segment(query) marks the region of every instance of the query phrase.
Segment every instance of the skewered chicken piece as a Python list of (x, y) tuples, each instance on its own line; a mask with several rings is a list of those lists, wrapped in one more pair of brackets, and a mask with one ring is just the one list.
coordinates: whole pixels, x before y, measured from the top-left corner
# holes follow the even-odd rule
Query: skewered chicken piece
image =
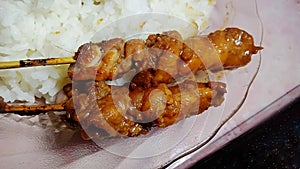
[[(148, 70), (151, 72), (145, 72), (139, 76), (147, 76), (149, 81), (154, 84), (161, 82), (170, 82), (174, 78), (185, 75), (188, 72), (194, 72), (198, 70), (209, 70), (232, 69), (243, 66), (250, 62), (252, 55), (257, 53), (262, 47), (254, 45), (253, 37), (245, 31), (237, 28), (228, 28), (213, 32), (206, 36), (195, 36), (183, 40), (180, 34), (175, 31), (171, 31), (160, 34), (152, 34), (144, 41), (140, 39), (133, 39), (126, 42), (122, 39), (117, 38), (97, 43), (88, 43), (81, 46), (73, 58), (58, 58), (30, 60), (25, 60), (0, 63), (0, 69), (35, 66), (40, 66), (56, 64), (71, 64), (69, 71), (69, 76), (75, 80), (86, 80), (90, 79), (99, 81), (104, 80), (111, 80), (119, 74), (124, 73), (134, 66), (139, 72), (143, 70)], [(73, 76), (74, 72), (81, 72), (81, 75)]]
[[(173, 82), (176, 78), (198, 70), (209, 69), (216, 70), (225, 65), (227, 69), (232, 69), (246, 64), (251, 60), (251, 55), (257, 52), (262, 47), (255, 47), (251, 36), (245, 32), (235, 28), (229, 28), (223, 31), (214, 32), (220, 36), (218, 40), (214, 34), (209, 35), (214, 41), (219, 53), (211, 46), (211, 42), (206, 37), (192, 37), (183, 41), (179, 33), (175, 31), (166, 32), (162, 34), (150, 35), (146, 41), (135, 39), (125, 42), (121, 39), (116, 38), (98, 43), (89, 43), (81, 46), (75, 55), (76, 63), (71, 65), (69, 69), (69, 77), (73, 78), (73, 82), (91, 80), (101, 83), (101, 87), (96, 88), (109, 90), (109, 87), (104, 87), (104, 81), (113, 80), (119, 77), (133, 68), (140, 72), (133, 78), (130, 86), (131, 92), (122, 94), (122, 88), (118, 89), (119, 94), (110, 94), (104, 98), (104, 101), (94, 101), (94, 106), (91, 106), (91, 96), (85, 92), (74, 96), (71, 102), (67, 102), (67, 113), (71, 118), (86, 124), (85, 129), (91, 126), (99, 128), (108, 135), (112, 133), (120, 133), (127, 136), (132, 136), (141, 132), (145, 132), (141, 124), (131, 122), (136, 121), (150, 122), (155, 121), (155, 125), (162, 127), (168, 126), (185, 117), (190, 113), (205, 111), (211, 105), (220, 105), (222, 101), (217, 102), (220, 104), (211, 104), (212, 90), (199, 84), (199, 90), (201, 94), (201, 100), (208, 99), (200, 104), (200, 108), (196, 110), (192, 107), (197, 107), (193, 101), (192, 92), (185, 93), (181, 91), (176, 87), (167, 88), (166, 84)], [(127, 104), (118, 102), (114, 104), (112, 95), (116, 95), (120, 98), (125, 95), (140, 101), (138, 102), (133, 102), (137, 111), (126, 111), (126, 105), (128, 106), (129, 98), (125, 99)], [(164, 94), (157, 94), (155, 110), (151, 111), (149, 92), (158, 89)], [(188, 104), (181, 103), (181, 96), (186, 96), (189, 100)], [(187, 109), (185, 113), (179, 114), (181, 106)], [(121, 105), (125, 110), (118, 111), (115, 105)], [(108, 126), (105, 116), (114, 117), (112, 121), (108, 121)], [(164, 102), (161, 96), (171, 97)], [(126, 131), (122, 130), (126, 127), (120, 127), (121, 124), (127, 127)], [(228, 46), (235, 51), (229, 52)], [(227, 47), (218, 43), (227, 43)], [(230, 61), (233, 56), (239, 58)], [(221, 89), (222, 97), (225, 91)], [(158, 105), (168, 105), (162, 108)], [(216, 91), (212, 93), (220, 93), (220, 91)], [(127, 119), (132, 119), (127, 123)], [(113, 123), (116, 121), (120, 123)], [(157, 114), (161, 112), (159, 116)]]
[[(191, 37), (183, 41), (180, 34), (175, 31), (166, 32), (162, 34), (151, 35), (144, 41), (137, 39), (130, 40), (126, 42), (122, 39), (117, 38), (97, 43), (88, 43), (81, 46), (75, 54), (68, 71), (69, 77), (73, 80), (72, 85), (68, 85), (64, 87), (65, 94), (64, 101), (60, 104), (56, 105), (59, 109), (64, 108), (69, 118), (80, 123), (84, 131), (94, 131), (88, 134), (93, 137), (109, 137), (116, 136), (118, 133), (125, 136), (135, 136), (147, 132), (147, 127), (155, 125), (159, 127), (166, 127), (186, 117), (200, 113), (212, 106), (219, 106), (222, 102), (224, 98), (223, 96), (226, 91), (224, 83), (215, 82), (205, 83), (197, 83), (193, 85), (192, 81), (187, 81), (170, 86), (177, 78), (190, 75), (199, 70), (207, 70), (233, 69), (247, 64), (251, 59), (251, 55), (263, 48), (254, 46), (253, 37), (244, 31), (236, 28), (227, 28), (224, 30), (214, 32), (205, 37), (201, 36)], [(138, 72), (133, 78), (129, 86), (109, 86), (104, 81), (113, 81), (133, 69)], [(0, 112), (6, 112), (12, 110), (18, 110), (12, 106), (2, 102), (0, 105)], [(48, 110), (52, 105), (36, 106), (34, 109)], [(24, 110), (31, 111), (31, 108), (24, 108)], [(83, 137), (88, 139), (87, 135), (83, 133)]]
[[(223, 102), (226, 91), (226, 85), (220, 82), (202, 83), (197, 83), (188, 80), (184, 82), (170, 87), (161, 82), (158, 86), (145, 89), (141, 87), (136, 88), (133, 90), (128, 90), (128, 86), (110, 86), (102, 81), (96, 82), (90, 82), (86, 84), (87, 91), (80, 92), (77, 90), (72, 92), (73, 96), (66, 102), (65, 106), (68, 117), (76, 121), (80, 122), (82, 128), (86, 131), (93, 131), (92, 133), (88, 133), (90, 137), (111, 137), (119, 135), (126, 136), (134, 136), (147, 133), (149, 127), (156, 126), (163, 128), (173, 124), (178, 121), (195, 114), (200, 114), (211, 106), (218, 106)], [(83, 138), (90, 139), (84, 133), (83, 131)]]
[(185, 76), (189, 73), (193, 73), (199, 70), (211, 70), (232, 69), (243, 66), (250, 62), (252, 54), (256, 54), (263, 47), (258, 47), (254, 45), (253, 37), (246, 32), (237, 28), (226, 28), (225, 30), (221, 30), (211, 33), (207, 36), (196, 36), (183, 40), (180, 34), (175, 31), (171, 31), (160, 34), (153, 34), (148, 37), (146, 41), (135, 39), (124, 42), (124, 40), (118, 38), (98, 43), (89, 43), (82, 45), (75, 54), (76, 63), (72, 64), (69, 69), (69, 77), (75, 80), (94, 80), (98, 81), (107, 80), (114, 80), (134, 67), (138, 72), (145, 71), (131, 81), (138, 86), (147, 86), (156, 85), (160, 83), (172, 83), (177, 77)]
[[(136, 136), (140, 134), (146, 134), (151, 127), (157, 126), (163, 128), (173, 124), (180, 120), (193, 115), (200, 114), (211, 106), (219, 106), (223, 102), (226, 91), (226, 85), (220, 82), (198, 83), (190, 80), (172, 86), (162, 83), (157, 86), (146, 89), (140, 87), (133, 90), (128, 90), (128, 86), (110, 86), (102, 81), (96, 82), (88, 82), (82, 91), (70, 88), (69, 84), (63, 89), (69, 99), (60, 104), (52, 105), (24, 106), (19, 109), (20, 106), (10, 106), (2, 100), (0, 100), (0, 112), (17, 111), (23, 111), (28, 112), (41, 110), (44, 111), (60, 111), (65, 110), (67, 114), (68, 118), (80, 123), (82, 129), (82, 137), (87, 140), (93, 137), (104, 138), (119, 136)], [(89, 136), (86, 135), (86, 131), (90, 131)]]

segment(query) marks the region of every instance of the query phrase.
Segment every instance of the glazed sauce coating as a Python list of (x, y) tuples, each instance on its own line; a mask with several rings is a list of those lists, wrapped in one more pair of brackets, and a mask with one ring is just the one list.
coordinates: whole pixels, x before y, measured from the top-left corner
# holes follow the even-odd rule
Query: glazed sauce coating
[[(151, 75), (151, 79), (145, 82), (137, 81), (132, 81), (138, 86), (149, 86), (149, 82), (153, 85), (157, 85), (160, 83), (171, 83), (177, 78), (201, 70), (215, 70), (232, 69), (244, 66), (251, 61), (251, 56), (263, 48), (254, 45), (253, 37), (245, 31), (237, 28), (227, 28), (213, 32), (206, 36), (194, 36), (183, 40), (180, 34), (176, 31), (171, 31), (160, 34), (152, 34), (144, 41), (140, 39), (134, 39), (124, 42), (124, 40), (117, 38), (97, 43), (88, 43), (81, 46), (75, 55), (76, 63), (71, 65), (68, 72), (70, 77), (74, 80), (94, 80), (98, 81), (107, 80), (112, 80), (120, 77), (131, 69), (135, 69), (137, 73), (144, 70), (152, 70), (147, 74)], [(142, 76), (146, 74), (138, 74)]]
[(92, 133), (88, 133), (90, 137), (103, 138), (121, 136), (136, 136), (142, 134), (146, 134), (151, 127), (157, 126), (163, 128), (173, 124), (189, 116), (201, 113), (211, 106), (218, 106), (223, 102), (226, 91), (226, 85), (220, 82), (210, 83), (197, 83), (190, 81), (185, 81), (184, 83), (168, 87), (166, 84), (162, 83), (156, 87), (144, 88), (140, 87), (130, 90), (125, 86), (113, 87), (113, 88), (102, 82), (90, 83), (88, 84), (88, 93), (75, 93), (72, 98), (73, 106), (66, 106), (66, 110), (69, 117), (76, 121), (80, 122), (82, 129), (87, 130), (90, 128), (98, 128)]
[[(187, 76), (201, 70), (213, 70), (232, 69), (244, 66), (251, 61), (251, 56), (263, 48), (255, 46), (252, 36), (246, 32), (237, 28), (227, 28), (224, 30), (217, 31), (205, 36), (198, 36), (190, 37), (184, 40), (179, 33), (175, 31), (171, 31), (160, 34), (152, 34), (144, 41), (140, 39), (134, 39), (127, 41), (118, 38), (105, 41), (98, 43), (90, 43), (82, 45), (75, 54), (76, 63), (70, 65), (68, 73), (74, 84), (81, 83), (88, 89), (82, 90), (73, 88), (72, 93), (65, 105), (68, 117), (81, 123), (83, 130), (92, 129), (93, 132), (88, 134), (83, 131), (83, 135), (85, 139), (91, 139), (87, 136), (101, 138), (114, 137), (119, 135), (124, 136), (134, 136), (147, 133), (150, 127), (157, 126), (163, 128), (173, 124), (185, 118), (202, 112), (213, 106), (218, 106), (222, 104), (226, 90), (226, 85), (220, 82), (198, 83), (194, 84), (189, 80), (171, 85), (180, 77)], [(116, 87), (112, 91), (112, 86), (107, 85), (105, 81), (115, 80), (130, 70), (135, 70), (136, 74), (128, 85)]]

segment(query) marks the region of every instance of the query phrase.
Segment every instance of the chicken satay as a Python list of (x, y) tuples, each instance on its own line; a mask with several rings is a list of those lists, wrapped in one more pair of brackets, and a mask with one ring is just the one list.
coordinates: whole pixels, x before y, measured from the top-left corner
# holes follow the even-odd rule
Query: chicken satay
[(145, 41), (139, 39), (135, 39), (125, 42), (123, 39), (117, 38), (97, 43), (89, 43), (81, 45), (73, 58), (66, 58), (26, 60), (7, 62), (1, 62), (0, 68), (12, 68), (26, 66), (42, 66), (50, 64), (71, 64), (68, 73), (70, 78), (77, 80), (109, 80), (118, 77), (127, 72), (130, 68), (134, 68), (138, 71), (147, 70), (155, 71), (152, 82), (154, 84), (171, 82), (179, 76), (184, 76), (188, 72), (194, 72), (198, 70), (209, 70), (232, 69), (243, 66), (250, 62), (252, 55), (257, 53), (262, 47), (254, 45), (253, 37), (245, 31), (237, 28), (228, 28), (213, 32), (206, 36), (195, 36), (183, 40), (180, 34), (175, 31), (170, 31), (160, 34), (155, 34), (149, 35)]
[(222, 66), (223, 69), (231, 69), (247, 65), (251, 60), (251, 56), (259, 51), (263, 47), (255, 46), (253, 37), (245, 31), (237, 28), (226, 28), (226, 29), (213, 32), (206, 36), (195, 36), (187, 38), (183, 42), (179, 33), (175, 31), (166, 32), (162, 34), (150, 35), (146, 41), (147, 46), (153, 48), (158, 48), (163, 50), (167, 50), (174, 54), (175, 56), (179, 56), (187, 65), (192, 71), (210, 69), (216, 69), (216, 65)]
[(254, 40), (252, 36), (248, 33), (247, 32), (237, 28), (227, 28), (223, 30), (218, 30), (214, 32), (209, 34), (208, 37), (211, 42), (214, 46), (225, 69), (233, 69), (248, 64), (251, 60), (251, 55), (256, 54), (258, 51), (263, 49), (263, 47), (254, 45)]
[[(250, 62), (252, 55), (256, 53), (263, 48), (254, 45), (254, 41), (252, 36), (243, 30), (236, 28), (226, 28), (225, 30), (221, 30), (211, 33), (206, 36), (195, 36), (182, 40), (181, 35), (175, 31), (171, 31), (160, 34), (155, 34), (149, 35), (146, 41), (135, 39), (125, 42), (121, 39), (114, 39), (97, 43), (89, 43), (81, 46), (75, 55), (76, 63), (71, 65), (69, 71), (69, 76), (75, 80), (112, 80), (134, 68), (137, 72), (142, 71), (146, 72), (139, 74), (132, 80), (133, 85), (147, 87), (161, 83), (170, 83), (176, 81), (177, 77), (185, 76), (190, 73), (194, 73), (199, 70), (211, 70), (232, 69), (243, 66)], [(149, 79), (144, 82), (138, 79), (144, 78), (139, 76), (143, 76), (146, 75)]]
[(173, 100), (172, 104), (168, 104), (165, 110), (156, 120), (157, 126), (163, 128), (173, 124), (178, 121), (193, 115), (199, 114), (203, 112), (212, 106), (216, 107), (221, 105), (224, 100), (224, 93), (226, 93), (226, 86), (224, 83), (215, 82), (211, 83), (198, 83), (196, 87), (188, 83), (184, 85), (184, 88), (190, 88), (189, 90), (181, 91), (178, 85), (171, 87), (170, 90), (173, 96), (172, 99)]
[(137, 111), (129, 111), (128, 113), (133, 116), (135, 120), (143, 123), (153, 121), (156, 126), (163, 128), (173, 124), (178, 121), (190, 116), (193, 115), (199, 114), (206, 110), (211, 106), (219, 106), (223, 102), (226, 91), (226, 85), (220, 82), (202, 83), (196, 83), (192, 81), (187, 80), (181, 84), (169, 87), (165, 83), (160, 84), (156, 87), (153, 87), (146, 89), (139, 87), (130, 92), (130, 96), (131, 100)]
[[(80, 123), (83, 132), (82, 135), (84, 139), (91, 139), (89, 137), (105, 138), (108, 137), (114, 137), (119, 135), (124, 136), (135, 136), (146, 132), (141, 125), (132, 121), (126, 117), (126, 112), (129, 107), (129, 99), (124, 92), (125, 87), (120, 87), (118, 92), (112, 92), (111, 87), (102, 81), (96, 82), (86, 82), (85, 87), (80, 84), (73, 84), (73, 94), (66, 103), (65, 106), (66, 113), (68, 118), (76, 122)], [(118, 98), (115, 102), (111, 96), (114, 96)], [(92, 130), (92, 133), (86, 132)], [(79, 90), (75, 87), (79, 86)]]
[[(150, 48), (150, 51), (160, 51), (149, 53), (156, 55), (157, 59), (151, 59), (157, 62), (156, 70), (152, 77), (152, 83), (157, 84), (161, 82), (165, 83), (169, 83), (179, 76), (183, 76), (191, 72), (193, 73), (199, 70), (212, 70), (214, 71), (226, 69), (232, 69), (244, 66), (251, 61), (251, 56), (263, 48), (254, 45), (254, 41), (252, 36), (243, 30), (236, 28), (225, 28), (227, 29), (217, 31), (205, 36), (198, 36), (190, 37), (183, 41), (179, 33), (175, 31), (171, 31), (160, 34), (150, 35), (146, 41), (146, 45)], [(156, 48), (161, 50), (152, 50)], [(173, 76), (169, 73), (173, 73)], [(139, 77), (135, 78), (139, 80)]]
[(79, 47), (78, 51), (75, 54), (74, 58), (76, 61), (76, 63), (70, 65), (68, 73), (70, 78), (74, 80), (88, 80), (90, 79), (100, 81), (111, 80), (117, 69), (122, 60), (124, 60), (124, 40), (122, 39), (117, 38), (97, 43), (88, 43)]
[[(135, 136), (146, 132), (147, 126), (156, 125), (160, 127), (166, 127), (186, 117), (200, 113), (212, 106), (217, 106), (221, 104), (223, 100), (223, 96), (226, 91), (224, 84), (220, 83), (197, 84), (198, 91), (194, 88), (199, 97), (193, 92), (187, 92), (179, 90), (179, 84), (169, 87), (168, 83), (174, 82), (178, 76), (186, 76), (189, 72), (193, 73), (199, 70), (219, 70), (220, 66), (226, 69), (231, 69), (246, 65), (251, 59), (251, 55), (263, 48), (254, 46), (253, 40), (252, 36), (242, 30), (235, 28), (228, 28), (222, 31), (217, 31), (208, 35), (207, 37), (198, 36), (189, 38), (183, 41), (179, 33), (175, 31), (166, 32), (162, 34), (150, 35), (146, 41), (136, 39), (125, 42), (121, 39), (116, 38), (98, 43), (89, 43), (81, 46), (76, 53), (74, 59), (77, 62), (71, 64), (68, 71), (69, 75), (73, 80), (73, 87), (71, 90), (70, 85), (65, 87), (66, 96), (62, 96), (59, 100), (63, 100), (58, 105), (66, 110), (68, 117), (73, 120), (81, 123), (83, 129), (92, 129), (92, 136), (103, 137), (111, 137), (120, 134), (126, 136)], [(111, 87), (104, 82), (121, 76), (131, 69), (135, 69), (138, 73), (131, 81), (129, 95), (124, 87), (118, 90), (121, 94), (112, 93)], [(117, 99), (117, 104), (113, 98), (116, 95), (118, 97), (127, 96), (122, 99)], [(88, 133), (83, 132), (83, 137), (86, 138)], [(81, 89), (82, 86), (88, 86), (88, 89)], [(158, 103), (156, 107), (150, 106), (154, 103)], [(1, 110), (6, 107), (1, 104)]]
[(220, 82), (210, 83), (198, 83), (190, 81), (183, 82), (174, 86), (168, 87), (167, 84), (161, 83), (157, 86), (148, 88), (138, 87), (131, 90), (126, 86), (110, 86), (102, 81), (98, 82), (89, 82), (86, 84), (87, 90), (81, 90), (86, 92), (78, 92), (79, 90), (74, 89), (73, 95), (65, 105), (66, 112), (69, 118), (80, 123), (83, 130), (82, 134), (84, 139), (89, 139), (94, 137), (99, 138), (103, 138), (119, 136), (136, 136), (142, 134), (146, 134), (149, 128), (155, 126), (162, 127), (166, 127), (176, 122), (192, 115), (198, 114), (212, 106), (219, 106), (223, 101), (226, 90), (226, 85)]

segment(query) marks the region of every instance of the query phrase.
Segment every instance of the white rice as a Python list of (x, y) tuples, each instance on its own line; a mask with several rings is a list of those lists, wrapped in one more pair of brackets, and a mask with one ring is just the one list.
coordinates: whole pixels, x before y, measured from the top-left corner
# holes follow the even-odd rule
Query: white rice
[[(183, 25), (176, 25), (176, 22), (172, 23), (166, 23), (159, 21), (152, 21), (150, 17), (146, 21), (136, 19), (130, 20), (130, 24), (124, 26), (122, 22), (117, 26), (112, 29), (107, 29), (108, 25), (113, 25), (113, 21), (138, 14), (148, 13), (160, 13), (181, 18), (185, 20), (196, 27), (198, 32), (205, 27), (212, 8), (214, 4), (214, 0), (117, 0), (37, 0), (0, 0), (0, 61), (4, 61), (39, 58), (60, 57), (72, 56), (73, 54), (81, 44), (91, 41), (95, 36), (97, 40), (108, 38), (113, 35), (117, 35), (130, 37), (129, 29), (133, 29), (137, 32), (149, 32), (148, 27), (159, 32), (166, 24), (172, 29), (186, 30)], [(53, 102), (58, 91), (68, 82), (67, 71), (68, 65), (61, 66), (52, 66), (5, 70), (0, 70), (0, 95), (7, 102), (12, 102), (16, 100), (21, 100), (30, 102), (34, 102), (36, 97), (44, 97), (48, 103)], [(109, 31), (102, 31), (99, 38), (97, 32), (104, 29)]]

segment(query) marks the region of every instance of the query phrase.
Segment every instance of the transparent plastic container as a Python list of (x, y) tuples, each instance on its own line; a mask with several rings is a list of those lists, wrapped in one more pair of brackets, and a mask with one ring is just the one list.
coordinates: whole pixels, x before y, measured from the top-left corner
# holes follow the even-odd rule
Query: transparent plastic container
[[(264, 47), (263, 51), (253, 56), (252, 61), (245, 67), (230, 71), (225, 71), (223, 76), (227, 84), (227, 92), (224, 103), (219, 107), (210, 109), (198, 116), (191, 117), (165, 129), (154, 129), (153, 134), (147, 135), (140, 138), (128, 138), (118, 141), (113, 144), (107, 143), (102, 147), (90, 141), (82, 141), (78, 132), (67, 128), (61, 128), (61, 123), (54, 114), (52, 119), (44, 116), (22, 118), (18, 116), (0, 117), (0, 168), (111, 168), (187, 168), (199, 160), (219, 149), (227, 143), (271, 116), (284, 106), (300, 96), (300, 61), (298, 43), (299, 33), (296, 27), (300, 25), (300, 6), (298, 1), (291, 1), (277, 0), (272, 2), (265, 0), (258, 1), (252, 0), (217, 0), (207, 27), (201, 34), (205, 34), (222, 28), (234, 26), (245, 30), (253, 36), (256, 44)], [(140, 152), (147, 152), (145, 155)]]

